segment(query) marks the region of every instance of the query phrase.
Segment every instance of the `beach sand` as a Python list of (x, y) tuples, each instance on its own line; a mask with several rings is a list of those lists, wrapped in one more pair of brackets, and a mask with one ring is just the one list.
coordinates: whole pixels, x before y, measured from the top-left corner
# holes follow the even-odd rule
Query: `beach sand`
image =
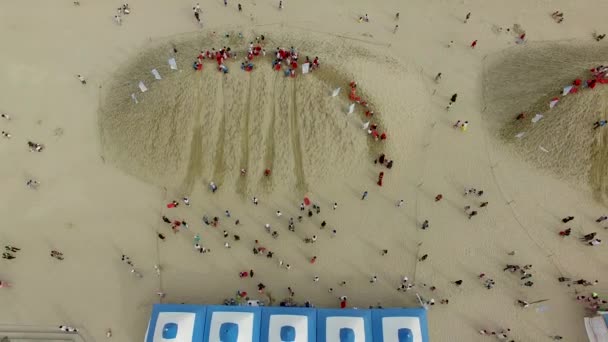
[[(255, 284), (263, 281), (275, 303), (287, 297), (287, 286), (294, 288), (296, 302), (309, 300), (319, 307), (337, 307), (339, 295), (348, 295), (350, 306), (417, 306), (416, 292), (425, 298), (450, 299), (450, 305), (436, 305), (429, 310), (429, 327), (432, 341), (485, 341), (476, 331), (509, 329), (515, 341), (542, 341), (557, 333), (569, 341), (584, 341), (584, 307), (574, 299), (577, 291), (606, 293), (608, 279), (606, 246), (587, 247), (576, 238), (596, 230), (602, 240), (607, 231), (593, 221), (608, 211), (602, 201), (605, 185), (605, 162), (584, 150), (585, 146), (606, 142), (604, 130), (591, 142), (588, 130), (569, 146), (553, 136), (590, 127), (597, 118), (586, 110), (570, 122), (565, 110), (604, 102), (602, 84), (592, 94), (569, 95), (519, 142), (505, 142), (520, 127), (508, 126), (518, 112), (532, 108), (597, 62), (591, 32), (608, 30), (603, 17), (608, 5), (600, 1), (536, 3), (520, 0), (505, 3), (476, 1), (453, 3), (420, 1), (372, 3), (363, 1), (286, 3), (281, 12), (273, 1), (244, 2), (241, 14), (232, 1), (226, 9), (221, 2), (203, 3), (203, 29), (193, 19), (190, 2), (135, 1), (120, 27), (112, 19), (119, 4), (83, 0), (80, 5), (37, 1), (0, 3), (0, 77), (0, 110), (13, 118), (0, 124), (13, 138), (2, 141), (2, 242), (22, 248), (16, 260), (4, 260), (0, 278), (14, 285), (0, 291), (3, 301), (0, 330), (32, 329), (48, 333), (61, 323), (76, 326), (86, 340), (104, 340), (106, 328), (112, 328), (114, 341), (142, 340), (152, 304), (160, 301), (155, 292), (162, 290), (168, 303), (220, 303), (240, 289), (259, 300)], [(230, 62), (231, 73), (222, 77), (208, 61), (202, 74), (191, 72), (196, 49), (220, 48), (225, 32), (242, 32), (246, 38), (228, 43), (241, 52), (256, 35), (263, 33), (274, 45), (298, 48), (300, 55), (320, 56), (322, 69), (294, 80), (276, 76), (265, 61), (258, 60), (251, 75), (238, 69), (240, 62)], [(346, 117), (348, 81), (355, 80), (389, 134), (386, 142), (371, 142), (361, 127), (362, 109)], [(287, 220), (300, 214), (299, 205), (305, 194), (321, 206), (321, 213), (296, 224), (296, 233), (287, 231)], [(533, 264), (534, 288), (523, 287), (517, 275), (502, 271), (505, 264)], [(560, 276), (600, 281), (593, 288), (567, 287), (556, 280)], [(162, 214), (187, 221), (190, 228), (175, 234), (160, 219)], [(254, 238), (275, 253), (273, 260), (251, 254)], [(371, 163), (380, 150), (396, 162), (391, 170)], [(177, 44), (180, 73), (168, 71), (171, 44)], [(464, 205), (478, 206), (482, 200), (490, 204), (469, 221), (463, 211)], [(513, 26), (526, 32), (528, 43), (516, 46), (515, 35), (505, 31)], [(119, 256), (128, 254), (144, 278), (135, 278)], [(189, 195), (192, 206), (166, 209), (167, 202)], [(404, 275), (418, 285), (406, 294), (396, 291)], [(192, 241), (197, 232), (210, 254), (195, 253)], [(202, 225), (202, 215), (221, 217), (218, 229)], [(242, 238), (225, 250), (223, 229)], [(483, 198), (463, 197), (465, 186), (484, 190)], [(483, 272), (498, 283), (489, 291), (476, 276)], [(523, 311), (515, 300), (549, 300)], [(550, 56), (546, 79), (535, 54)], [(29, 153), (27, 140), (45, 144), (43, 153)], [(466, 134), (451, 127), (457, 119), (471, 122)], [(549, 14), (558, 9), (566, 13), (564, 22), (556, 25)], [(275, 241), (263, 229), (267, 222), (281, 234)], [(573, 227), (573, 237), (562, 239), (556, 233), (567, 226)], [(25, 182), (32, 177), (42, 182), (38, 190), (27, 189)], [(48, 257), (52, 248), (64, 252), (64, 262)], [(238, 279), (238, 272), (255, 269), (254, 279)], [(458, 102), (448, 112), (444, 109), (453, 93), (458, 93)], [(208, 181), (216, 181), (221, 189), (213, 195), (207, 190)], [(506, 58), (505, 67), (496, 67), (496, 80), (488, 67)], [(164, 80), (154, 82), (150, 69), (157, 67)], [(138, 94), (137, 81), (144, 80), (150, 91)], [(385, 171), (383, 188), (375, 185), (379, 171)], [(265, 179), (261, 172), (272, 164), (273, 176)], [(335, 87), (343, 87), (339, 98), (328, 97)], [(369, 13), (370, 23), (357, 23), (358, 16)], [(571, 225), (561, 224), (561, 217), (576, 216)], [(301, 241), (315, 234), (319, 237), (314, 245)], [(293, 266), (289, 271), (278, 267), (279, 259)], [(431, 227), (423, 232), (419, 225), (428, 218)], [(130, 93), (137, 93), (140, 104), (130, 103)], [(247, 178), (239, 176), (241, 165), (247, 165)], [(78, 73), (88, 78), (84, 87), (76, 77)], [(155, 275), (154, 264), (162, 266), (161, 278)], [(461, 22), (468, 11), (473, 13), (467, 25)], [(432, 80), (439, 71), (444, 75), (438, 84)], [(595, 145), (591, 151), (604, 151), (606, 145)], [(559, 50), (542, 50), (554, 42)], [(257, 207), (250, 202), (253, 195), (261, 201)], [(551, 152), (535, 151), (537, 143)], [(468, 46), (475, 39), (479, 40), (475, 50)], [(526, 76), (540, 81), (528, 85)], [(195, 34), (201, 46), (190, 43)], [(461, 288), (450, 282), (463, 279)], [(558, 162), (577, 165), (553, 167)], [(319, 231), (322, 219), (329, 226)], [(168, 237), (160, 242), (157, 231)], [(403, 198), (404, 208), (394, 205)], [(378, 283), (368, 283), (377, 274)]]

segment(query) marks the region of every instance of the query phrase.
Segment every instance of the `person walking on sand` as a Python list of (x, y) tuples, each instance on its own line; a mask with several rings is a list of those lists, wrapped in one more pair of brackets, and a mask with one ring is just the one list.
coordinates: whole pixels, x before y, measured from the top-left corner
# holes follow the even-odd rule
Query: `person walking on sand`
[(471, 14), (471, 12), (468, 12), (465, 17), (464, 23), (466, 24), (470, 18)]
[(608, 216), (604, 215), (602, 216), (601, 216), (597, 219), (596, 220), (597, 223), (599, 223), (604, 221), (608, 219)]
[(471, 44), (471, 46), (470, 44), (471, 48), (475, 48), (477, 44), (478, 40), (474, 40)]
[(283, 8), (283, 4), (282, 0), (280, 0), (279, 3), (279, 10), (282, 10)]
[(458, 286), (462, 285), (463, 281), (464, 280), (456, 280), (458, 281), (454, 281), (453, 283)]
[(448, 48), (452, 47), (454, 43), (454, 42), (452, 39), (447, 45)]
[(365, 200), (366, 199), (368, 195), (368, 191), (364, 191), (362, 196), (361, 200)]
[(450, 105), (456, 102), (457, 98), (457, 93), (455, 93), (451, 96), (450, 101)]
[(439, 72), (434, 79), (435, 82), (438, 83), (442, 76), (442, 74), (443, 73)]
[(398, 31), (399, 27), (399, 25), (395, 25), (393, 32), (394, 34)]
[(7, 251), (15, 253), (21, 250), (21, 249), (10, 245), (6, 245), (5, 248)]
[(607, 120), (602, 120), (598, 121), (594, 123), (594, 127), (592, 128), (596, 129), (600, 127), (605, 127), (608, 122)]
[(79, 79), (79, 81), (82, 83), (80, 84), (86, 85), (86, 83), (87, 83), (85, 78), (81, 75), (79, 74), (75, 76)]
[(417, 260), (420, 262), (424, 261), (428, 258), (428, 254), (425, 254)]
[(64, 260), (63, 253), (59, 252), (55, 250), (52, 250), (50, 256), (59, 260)]
[(426, 220), (422, 223), (422, 225), (421, 229), (426, 230), (429, 226), (429, 222), (430, 221)]
[(242, 12), (242, 6), (239, 2), (238, 7), (238, 11), (241, 12)]
[(404, 204), (404, 200), (399, 200), (397, 204), (397, 207), (402, 207)]
[(253, 197), (252, 200), (253, 204), (257, 206), (258, 205), (258, 201), (257, 197)]
[(569, 216), (562, 219), (563, 224), (564, 223), (567, 223), (575, 218), (573, 216)]
[(11, 260), (17, 258), (10, 253), (6, 253), (6, 252), (2, 254), (2, 258), (5, 259)]
[(468, 127), (468, 123), (469, 125), (468, 121), (466, 121), (460, 125), (460, 128), (462, 132), (466, 132), (466, 131)]
[[(197, 21), (200, 25), (201, 22), (200, 17), (200, 6), (199, 8), (195, 7), (193, 7), (194, 16)], [(198, 4), (197, 5), (198, 7)]]
[(477, 215), (477, 211), (472, 211), (468, 214), (468, 218), (471, 219), (472, 217)]
[(435, 202), (441, 201), (443, 197), (443, 196), (442, 194), (438, 194), (435, 198)]

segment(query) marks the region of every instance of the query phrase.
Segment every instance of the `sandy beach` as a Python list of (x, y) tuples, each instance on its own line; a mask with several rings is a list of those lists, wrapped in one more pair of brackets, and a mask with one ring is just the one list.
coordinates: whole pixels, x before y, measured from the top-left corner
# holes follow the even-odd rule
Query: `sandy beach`
[[(20, 248), (12, 260), (3, 259), (0, 278), (13, 286), (0, 289), (4, 308), (0, 313), (0, 334), (38, 334), (59, 340), (58, 325), (76, 326), (83, 341), (104, 341), (109, 328), (115, 341), (142, 341), (154, 302), (219, 304), (243, 290), (254, 298), (277, 305), (295, 291), (294, 302), (338, 308), (340, 296), (347, 295), (352, 308), (418, 306), (417, 295), (437, 301), (428, 311), (431, 341), (487, 341), (496, 337), (479, 335), (479, 330), (510, 330), (508, 341), (545, 341), (558, 334), (565, 341), (587, 341), (582, 318), (593, 313), (575, 297), (593, 292), (608, 300), (608, 254), (605, 244), (590, 247), (578, 238), (595, 231), (600, 240), (606, 239), (608, 223), (595, 220), (608, 212), (608, 127), (592, 128), (595, 121), (607, 119), (607, 84), (561, 97), (562, 88), (577, 78), (587, 79), (591, 68), (606, 63), (606, 41), (595, 42), (591, 34), (608, 32), (604, 17), (608, 4), (599, 0), (536, 2), (522, 1), (410, 1), (292, 2), (268, 0), (242, 2), (242, 12), (232, 0), (201, 3), (202, 28), (193, 17), (193, 2), (132, 1), (119, 26), (113, 19), (119, 4), (93, 0), (50, 2), (0, 2), (0, 112), (11, 116), (0, 120), (1, 129), (12, 136), (0, 139), (2, 243)], [(321, 66), (310, 74), (289, 78), (271, 69), (275, 49), (293, 46), (303, 56), (319, 57)], [(205, 60), (202, 72), (191, 67), (200, 51), (231, 46), (238, 58), (226, 62), (229, 74), (218, 73), (215, 61)], [(239, 67), (250, 43), (263, 34), (266, 56), (254, 58), (255, 70), (244, 72)], [(351, 80), (375, 114), (370, 120), (361, 105), (347, 115)], [(375, 122), (389, 138), (375, 142), (361, 126), (367, 121)], [(305, 196), (321, 208), (310, 217), (299, 208)], [(519, 272), (503, 271), (506, 265), (533, 265), (526, 280)], [(273, 258), (252, 254), (255, 240), (274, 253)], [(599, 281), (593, 286), (571, 285), (558, 277)], [(177, 234), (161, 217), (188, 222)], [(395, 163), (391, 169), (373, 162), (382, 152)], [(143, 277), (136, 277), (120, 256), (127, 254)], [(414, 286), (410, 291), (396, 291), (405, 275)], [(203, 216), (220, 218), (218, 228), (203, 224)], [(27, 141), (44, 144), (43, 152), (29, 152)], [(199, 253), (194, 247), (195, 234), (210, 253)], [(563, 10), (565, 20), (557, 24), (550, 13)], [(238, 272), (255, 270), (255, 278), (240, 279)], [(469, 121), (466, 131), (453, 127), (456, 120)], [(523, 309), (516, 301), (545, 301)], [(483, 196), (463, 194), (468, 187), (483, 191)], [(280, 235), (275, 240), (264, 230), (265, 223)], [(49, 256), (52, 249), (63, 253), (63, 261)], [(166, 60), (175, 57), (179, 70), (172, 70)], [(560, 103), (550, 110), (548, 101), (559, 95)], [(469, 219), (464, 206), (471, 206), (478, 214)], [(538, 112), (545, 116), (537, 124), (529, 121)], [(266, 284), (266, 295), (256, 292), (259, 282)], [(35, 190), (25, 184), (30, 178), (40, 183)], [(493, 289), (484, 288), (486, 278), (496, 281)], [(288, 230), (289, 218), (295, 218), (295, 233)], [(451, 95), (458, 94), (457, 101), (446, 111)], [(572, 228), (571, 237), (558, 236), (565, 228)], [(211, 181), (220, 187), (214, 194), (207, 188)], [(142, 94), (137, 84), (142, 80), (149, 89)], [(384, 172), (383, 186), (377, 186), (378, 172)], [(156, 80), (150, 70), (157, 68), (163, 80)], [(514, 120), (520, 112), (528, 113), (524, 121)], [(166, 208), (173, 199), (181, 204), (175, 208)], [(515, 43), (524, 31), (525, 43)], [(316, 243), (303, 242), (316, 234)], [(370, 22), (358, 22), (367, 13)], [(75, 75), (86, 77), (84, 86)]]

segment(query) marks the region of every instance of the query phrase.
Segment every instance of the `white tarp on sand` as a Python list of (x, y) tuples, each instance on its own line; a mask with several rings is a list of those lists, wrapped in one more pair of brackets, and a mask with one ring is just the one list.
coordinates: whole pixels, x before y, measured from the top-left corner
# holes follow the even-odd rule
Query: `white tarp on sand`
[(177, 64), (175, 58), (171, 58), (168, 60), (168, 64), (169, 64), (171, 69), (174, 70), (178, 70)]
[(157, 69), (152, 69), (151, 72), (154, 76), (156, 80), (160, 80), (162, 79), (160, 74)]

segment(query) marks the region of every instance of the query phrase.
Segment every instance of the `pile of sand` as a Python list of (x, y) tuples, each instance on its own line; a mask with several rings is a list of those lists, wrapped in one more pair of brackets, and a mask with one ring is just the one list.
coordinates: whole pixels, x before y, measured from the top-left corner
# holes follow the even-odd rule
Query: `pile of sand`
[[(491, 129), (525, 158), (538, 166), (552, 171), (560, 177), (580, 183), (589, 183), (598, 200), (608, 194), (608, 150), (606, 146), (608, 131), (604, 129), (593, 130), (593, 123), (601, 119), (606, 119), (608, 111), (608, 85), (599, 85), (594, 89), (581, 89), (578, 93), (562, 96), (563, 87), (571, 84), (575, 78), (592, 79), (589, 69), (595, 66), (608, 64), (608, 47), (600, 45), (574, 45), (570, 43), (541, 43), (525, 46), (518, 46), (488, 57), (484, 69), (484, 114)], [(560, 102), (552, 110), (548, 105), (553, 97), (560, 97)], [(531, 120), (538, 112), (544, 116), (539, 122), (532, 124)], [(528, 115), (525, 120), (515, 121), (516, 116), (523, 111)], [(517, 133), (526, 133), (522, 138), (516, 138)]]
[[(349, 124), (344, 110), (348, 107), (347, 89), (350, 78), (328, 65), (332, 53), (337, 59), (345, 49), (325, 49), (321, 68), (311, 74), (290, 78), (272, 70), (270, 60), (274, 47), (281, 45), (266, 39), (268, 53), (265, 58), (256, 58), (254, 71), (248, 74), (239, 68), (244, 55), (242, 50), (249, 43), (233, 34), (229, 37), (191, 35), (158, 43), (144, 51), (116, 73), (115, 78), (105, 87), (99, 117), (103, 156), (127, 172), (147, 181), (162, 186), (176, 187), (187, 193), (196, 183), (205, 185), (212, 181), (221, 186), (234, 187), (239, 193), (247, 194), (273, 190), (276, 186), (306, 191), (310, 183), (347, 175), (362, 160), (368, 161), (374, 145), (358, 124)], [(227, 63), (231, 71), (225, 75), (217, 71), (215, 61), (205, 60), (203, 72), (195, 72), (191, 66), (200, 50), (229, 46), (239, 54), (238, 58)], [(171, 70), (167, 62), (170, 57), (176, 57), (179, 71)], [(339, 85), (344, 89), (338, 98), (329, 96), (331, 90)], [(150, 90), (142, 94), (136, 86), (141, 79)], [(155, 80), (151, 72), (155, 67), (162, 76), (162, 80)], [(263, 173), (266, 168), (272, 169), (272, 177), (264, 177)], [(131, 98), (132, 92), (138, 97), (138, 105)], [(247, 170), (245, 178), (240, 175), (241, 167)], [(301, 57), (307, 55), (307, 51), (300, 49)], [(178, 49), (178, 54), (173, 53), (174, 46)]]

